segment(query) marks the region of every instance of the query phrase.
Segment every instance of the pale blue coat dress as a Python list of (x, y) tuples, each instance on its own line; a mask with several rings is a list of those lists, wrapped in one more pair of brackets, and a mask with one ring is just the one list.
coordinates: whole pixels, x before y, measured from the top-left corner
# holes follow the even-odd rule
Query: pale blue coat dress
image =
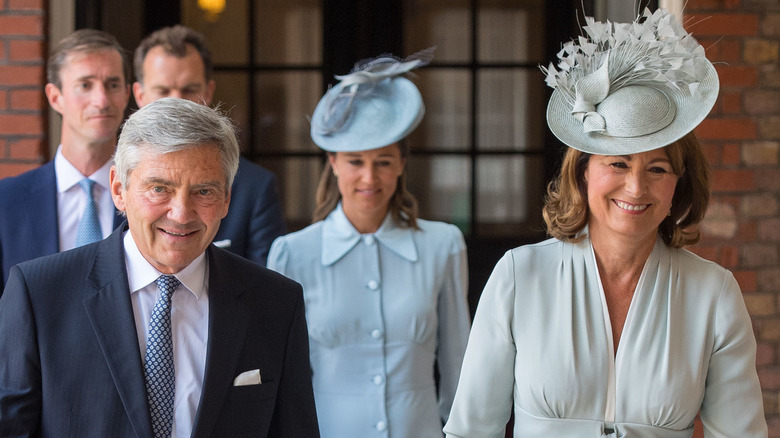
[(645, 265), (633, 296), (616, 355), (605, 298), (590, 240), (571, 245), (553, 239), (511, 250), (498, 262), (482, 294), (474, 320), (455, 401), (445, 431), (449, 438), (502, 438), (514, 402), (514, 437), (605, 437), (680, 438), (692, 436), (695, 416), (701, 411), (705, 437), (742, 438), (768, 436), (755, 364), (756, 345), (750, 319), (737, 283), (729, 271), (686, 250), (669, 248), (659, 237)]
[[(325, 219), (297, 232), (277, 238), (270, 249), (268, 267), (302, 283), (304, 291), (315, 399), (322, 438), (442, 438), (442, 427), (447, 418), (455, 391), (470, 326), (467, 300), (467, 271), (465, 243), (461, 232), (454, 225), (418, 219), (419, 230), (398, 227), (389, 214), (375, 234), (361, 234), (350, 224), (340, 205)], [(434, 377), (435, 364), (440, 375), (438, 394)]]

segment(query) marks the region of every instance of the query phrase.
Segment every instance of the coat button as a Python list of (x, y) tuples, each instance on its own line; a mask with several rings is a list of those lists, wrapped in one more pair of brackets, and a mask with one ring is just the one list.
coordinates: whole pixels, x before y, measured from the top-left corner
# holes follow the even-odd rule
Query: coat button
[(370, 280), (367, 285), (369, 289), (373, 290), (377, 290), (379, 288), (379, 284), (377, 281), (373, 280)]

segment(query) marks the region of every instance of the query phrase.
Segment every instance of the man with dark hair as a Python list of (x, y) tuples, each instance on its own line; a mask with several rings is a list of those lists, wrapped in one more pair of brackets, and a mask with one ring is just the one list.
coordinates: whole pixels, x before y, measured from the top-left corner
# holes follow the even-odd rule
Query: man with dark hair
[(126, 52), (112, 35), (98, 30), (85, 29), (74, 32), (62, 39), (53, 50), (48, 63), (45, 93), (52, 108), (62, 116), (61, 142), (53, 160), (38, 168), (14, 177), (0, 180), (0, 284), (5, 284), (11, 266), (23, 261), (69, 249), (105, 237), (121, 222), (112, 203), (109, 188), (109, 170), (116, 143), (116, 138), (130, 95), (129, 75), (130, 65)]
[[(138, 106), (142, 107), (158, 99), (165, 97), (182, 98), (206, 105), (211, 104), (216, 85), (212, 77), (212, 59), (203, 35), (185, 26), (177, 25), (158, 30), (144, 39), (135, 51), (134, 61), (136, 81), (133, 85), (133, 92)], [(269, 171), (247, 159), (241, 158), (233, 189), (229, 213), (223, 221), (215, 238), (214, 244), (265, 266), (269, 248), (275, 238), (285, 233), (283, 212), (277, 189), (275, 176)]]
[(69, 251), (17, 264), (11, 270), (0, 304), (0, 434), (4, 437), (260, 437), (319, 438), (311, 380), (307, 330), (302, 289), (298, 283), (210, 244), (230, 204), (230, 187), (238, 166), (239, 148), (231, 121), (216, 110), (183, 99), (163, 98), (130, 115), (119, 138), (114, 165), (110, 170), (110, 189), (115, 205), (128, 219), (106, 239)]

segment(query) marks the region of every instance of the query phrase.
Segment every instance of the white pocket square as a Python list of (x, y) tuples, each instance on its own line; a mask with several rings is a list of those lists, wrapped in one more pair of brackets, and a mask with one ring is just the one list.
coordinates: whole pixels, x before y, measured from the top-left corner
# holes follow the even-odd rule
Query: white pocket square
[(242, 373), (235, 378), (233, 383), (235, 387), (236, 386), (257, 385), (262, 383), (261, 376), (258, 368), (254, 370), (248, 371)]
[(230, 239), (226, 239), (218, 241), (213, 241), (213, 244), (218, 247), (223, 248), (227, 248), (231, 246), (232, 242)]

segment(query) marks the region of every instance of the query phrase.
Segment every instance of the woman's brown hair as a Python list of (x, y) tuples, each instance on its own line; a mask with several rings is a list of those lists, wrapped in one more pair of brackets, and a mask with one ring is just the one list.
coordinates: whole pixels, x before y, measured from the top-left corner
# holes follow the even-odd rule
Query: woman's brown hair
[[(680, 176), (675, 188), (670, 214), (660, 224), (658, 231), (665, 243), (670, 246), (677, 248), (699, 242), (700, 236), (697, 226), (705, 216), (709, 200), (709, 167), (699, 142), (694, 133), (690, 132), (682, 138), (664, 148), (675, 173)], [(587, 195), (587, 186), (584, 175), (591, 155), (571, 148), (565, 154), (561, 169), (557, 177), (548, 185), (543, 214), (548, 234), (562, 241), (577, 242), (585, 238), (580, 233), (587, 224), (589, 213)]]

